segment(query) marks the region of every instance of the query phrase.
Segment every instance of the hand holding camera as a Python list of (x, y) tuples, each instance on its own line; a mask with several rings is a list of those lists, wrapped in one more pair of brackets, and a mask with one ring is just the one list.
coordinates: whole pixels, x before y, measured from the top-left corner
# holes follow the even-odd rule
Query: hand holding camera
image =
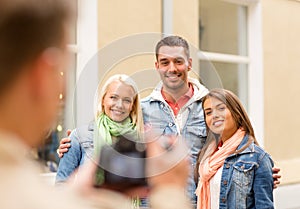
[(131, 136), (119, 136), (116, 141), (113, 145), (103, 145), (101, 149), (100, 156), (98, 173), (101, 172), (103, 173), (104, 183), (99, 186), (106, 188), (122, 192), (136, 187), (140, 187), (147, 186), (145, 171), (146, 148), (144, 144), (141, 139), (137, 139)]
[(136, 188), (138, 188), (150, 186), (150, 189), (166, 185), (174, 185), (178, 187), (184, 188), (186, 185), (188, 174), (188, 152), (187, 147), (183, 139), (178, 136), (157, 136), (153, 134), (147, 134), (144, 140), (137, 139), (130, 137), (120, 136), (114, 145), (104, 145), (101, 150), (99, 163), (99, 167), (104, 173), (104, 183), (99, 187), (115, 190), (126, 194), (129, 191), (139, 191), (145, 192), (145, 188), (141, 190)]

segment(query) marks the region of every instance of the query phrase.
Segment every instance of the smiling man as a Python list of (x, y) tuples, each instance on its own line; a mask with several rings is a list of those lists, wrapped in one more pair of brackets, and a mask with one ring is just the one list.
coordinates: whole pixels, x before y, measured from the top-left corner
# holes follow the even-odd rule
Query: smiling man
[(160, 135), (182, 135), (189, 147), (190, 153), (191, 168), (190, 176), (188, 181), (187, 190), (188, 195), (191, 199), (193, 204), (196, 205), (196, 197), (194, 193), (196, 186), (193, 175), (193, 171), (198, 152), (204, 145), (206, 138), (206, 129), (205, 125), (201, 98), (205, 96), (208, 92), (205, 86), (201, 85), (198, 80), (189, 78), (188, 74), (192, 67), (192, 58), (190, 57), (189, 46), (186, 40), (178, 36), (168, 36), (159, 41), (156, 46), (156, 58), (155, 67), (160, 76), (161, 81), (149, 96), (141, 101), (145, 125)]
[[(145, 127), (148, 127), (156, 133), (162, 135), (181, 135), (189, 147), (190, 161), (190, 175), (187, 184), (187, 194), (190, 198), (192, 203), (196, 208), (196, 197), (195, 193), (196, 185), (194, 178), (193, 171), (196, 165), (197, 155), (202, 148), (206, 141), (206, 127), (204, 119), (204, 113), (202, 107), (202, 99), (208, 92), (207, 88), (199, 83), (199, 81), (188, 76), (188, 72), (192, 69), (192, 59), (190, 56), (189, 46), (186, 40), (178, 36), (167, 36), (158, 42), (155, 49), (156, 55), (156, 59), (155, 66), (160, 76), (161, 80), (152, 93), (141, 102)], [(273, 166), (274, 189), (280, 184), (279, 178), (282, 176), (278, 173), (280, 169)]]

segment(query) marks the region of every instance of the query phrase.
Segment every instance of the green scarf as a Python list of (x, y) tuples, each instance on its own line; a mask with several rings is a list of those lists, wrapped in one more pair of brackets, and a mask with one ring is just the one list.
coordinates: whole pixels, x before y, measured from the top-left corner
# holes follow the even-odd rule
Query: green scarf
[(112, 141), (112, 136), (118, 136), (127, 134), (135, 136), (137, 135), (137, 132), (135, 124), (133, 124), (130, 117), (126, 118), (122, 123), (116, 122), (110, 119), (106, 114), (102, 113), (98, 118), (96, 122), (96, 126), (97, 130), (95, 130), (94, 139), (95, 154), (98, 155), (100, 154), (101, 146), (105, 143), (112, 145), (110, 144), (114, 143)]
[[(135, 136), (137, 136), (137, 132), (135, 124), (133, 124), (130, 117), (126, 119), (121, 123), (116, 122), (110, 119), (107, 115), (103, 113), (99, 117), (96, 121), (96, 126), (94, 132), (94, 152), (95, 156), (99, 156), (102, 145), (106, 143), (110, 145), (113, 143), (112, 140), (112, 136), (116, 136), (116, 137), (121, 135), (128, 134)], [(95, 182), (96, 180), (96, 185), (101, 185), (104, 181), (104, 172), (102, 169), (98, 169), (96, 175)]]

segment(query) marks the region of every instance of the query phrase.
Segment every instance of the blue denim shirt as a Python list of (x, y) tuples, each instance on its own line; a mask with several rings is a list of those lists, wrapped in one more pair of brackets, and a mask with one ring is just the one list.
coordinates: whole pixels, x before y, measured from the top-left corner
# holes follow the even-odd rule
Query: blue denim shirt
[(208, 93), (208, 90), (196, 80), (190, 78), (189, 82), (193, 85), (194, 93), (193, 97), (183, 106), (176, 117), (175, 117), (171, 108), (163, 98), (161, 94), (162, 82), (160, 82), (150, 95), (141, 101), (143, 115), (145, 126), (150, 128), (158, 134), (163, 135), (173, 134), (178, 135), (182, 135), (189, 147), (191, 163), (187, 192), (194, 205), (196, 204), (196, 195), (194, 194), (196, 187), (194, 179), (194, 169), (196, 162), (198, 153), (203, 146), (206, 140), (206, 128), (202, 106), (202, 97)]
[[(225, 160), (222, 173), (220, 192), (219, 209), (233, 209), (237, 208), (242, 209), (250, 209), (254, 208), (265, 209), (270, 209), (274, 208), (273, 201), (273, 181), (272, 172), (273, 162), (269, 154), (267, 154), (264, 150), (253, 143), (251, 143), (247, 148), (240, 153), (231, 155)], [(248, 137), (247, 134), (237, 149), (239, 149), (247, 143)]]
[(93, 140), (94, 122), (91, 122), (90, 124), (77, 128), (73, 130), (70, 136), (71, 142), (71, 146), (69, 149), (60, 160), (56, 177), (55, 183), (57, 184), (65, 182), (69, 177), (75, 170), (77, 168), (84, 163), (85, 160), (90, 159), (93, 157), (94, 146), (93, 145)]

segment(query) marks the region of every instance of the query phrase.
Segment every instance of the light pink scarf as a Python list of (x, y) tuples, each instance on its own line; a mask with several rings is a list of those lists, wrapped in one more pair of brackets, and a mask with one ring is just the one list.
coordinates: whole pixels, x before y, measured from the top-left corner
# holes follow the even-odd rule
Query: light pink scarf
[[(241, 142), (245, 134), (245, 131), (238, 129), (233, 136), (224, 142), (222, 147), (214, 153), (215, 146), (216, 148), (215, 142), (211, 143), (208, 148), (204, 156), (205, 160), (200, 162), (199, 171), (200, 181), (198, 182), (198, 186), (195, 193), (198, 196), (197, 209), (210, 209), (210, 186), (209, 181), (215, 174), (221, 166), (223, 166), (225, 160), (229, 155), (234, 153)], [(205, 158), (208, 154), (210, 157)]]

